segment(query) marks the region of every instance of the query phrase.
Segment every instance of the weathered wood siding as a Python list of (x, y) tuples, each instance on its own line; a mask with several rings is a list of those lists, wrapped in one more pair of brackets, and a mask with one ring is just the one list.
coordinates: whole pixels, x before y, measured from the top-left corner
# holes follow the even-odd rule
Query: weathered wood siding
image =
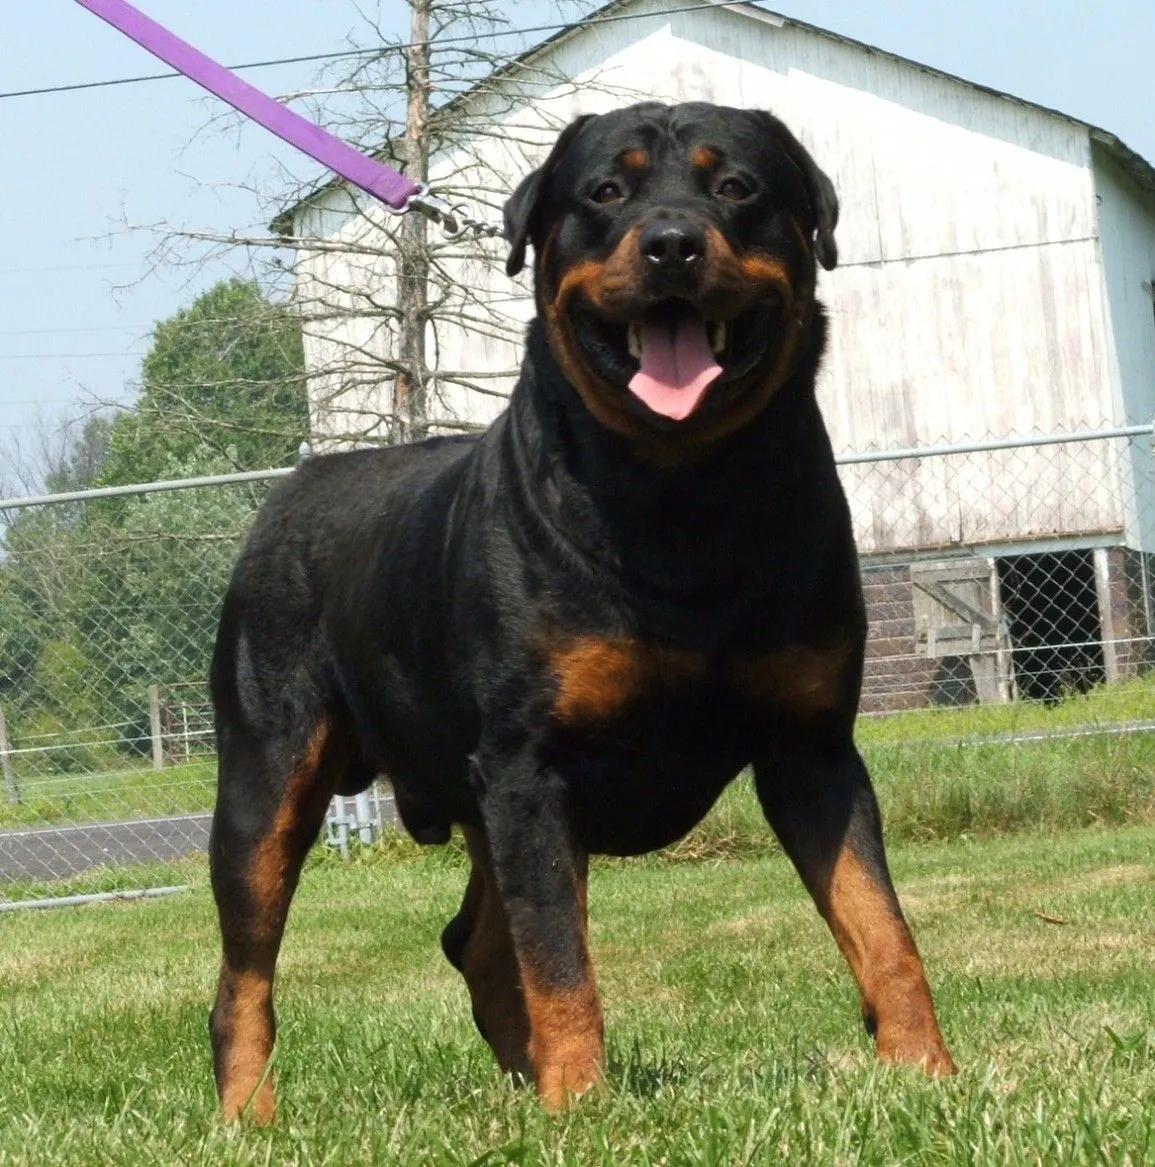
[[(1139, 424), (1155, 420), (1155, 299), (1151, 293), (1155, 277), (1155, 194), (1141, 189), (1100, 146), (1094, 152), (1103, 277), (1112, 325), (1113, 363), (1118, 372), (1115, 387), (1117, 416)], [(1155, 459), (1148, 439), (1131, 443), (1128, 469), (1133, 481), (1133, 504), (1126, 515), (1128, 543), (1137, 550), (1155, 551)]]
[[(539, 54), (539, 74), (509, 80), (502, 103), (484, 95), (471, 101), (470, 114), (493, 113), (496, 137), (482, 164), (465, 156), (437, 158), (433, 171), (464, 189), (510, 186), (540, 157), (557, 127), (579, 111), (596, 111), (644, 98), (703, 100), (771, 109), (790, 124), (833, 179), (841, 197), (840, 267), (820, 280), (833, 330), (819, 392), (836, 450), (886, 449), (978, 437), (1098, 426), (1118, 419), (1115, 361), (1101, 262), (1088, 127), (924, 70), (917, 66), (787, 22), (721, 9), (649, 16), (573, 33)], [(1123, 525), (1115, 454), (1100, 446), (995, 455), (860, 470), (847, 482), (862, 550), (1042, 537), (1057, 533), (1114, 530)], [(438, 361), (446, 369), (512, 370), (519, 356), (516, 340), (441, 327), (437, 337)], [(529, 317), (528, 300), (510, 302), (511, 285), (501, 270), (502, 246), (490, 244), (491, 263), (462, 270), (472, 292), (501, 302), (515, 320)], [(447, 415), (486, 422), (501, 401), (449, 388), (441, 396)], [(388, 344), (387, 331), (359, 329), (358, 342)], [(666, 10), (670, 0), (639, 0), (631, 12)], [(387, 264), (373, 272), (376, 293), (388, 297)], [(524, 275), (512, 290), (529, 297)]]

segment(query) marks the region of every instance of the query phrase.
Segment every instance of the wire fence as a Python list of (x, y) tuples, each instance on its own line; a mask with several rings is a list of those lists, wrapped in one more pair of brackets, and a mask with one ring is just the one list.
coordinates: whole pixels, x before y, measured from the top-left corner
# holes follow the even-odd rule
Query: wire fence
[[(1155, 472), (1151, 424), (839, 456), (860, 552), (870, 627), (861, 734), (889, 749), (955, 741), (1022, 742), (1069, 735), (1133, 733), (1152, 729), (1155, 689), (1146, 678), (1155, 651)], [(206, 680), (220, 602), (249, 524), (280, 471), (0, 502), (0, 902), (51, 894), (64, 881), (93, 890), (170, 883), (183, 856), (205, 849), (215, 789), (213, 725)], [(323, 837), (343, 853), (395, 821), (386, 785), (357, 798), (334, 800)]]

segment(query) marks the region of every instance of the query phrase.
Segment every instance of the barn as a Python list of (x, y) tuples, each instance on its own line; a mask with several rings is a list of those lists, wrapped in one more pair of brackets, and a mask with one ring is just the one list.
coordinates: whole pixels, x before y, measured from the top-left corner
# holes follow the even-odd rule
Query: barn
[[(644, 99), (700, 100), (770, 109), (789, 124), (831, 177), (840, 195), (839, 266), (819, 281), (833, 328), (819, 393), (853, 511), (873, 624), (865, 708), (883, 710), (942, 700), (1007, 700), (1122, 679), (1144, 665), (1152, 639), (1155, 472), (1149, 428), (1155, 411), (1155, 169), (1106, 130), (752, 5), (704, 5), (698, 0), (618, 0), (542, 43), (441, 112), (455, 126), (431, 161), (431, 185), (496, 217), (503, 197), (570, 117)], [(332, 182), (285, 211), (273, 226), (296, 248), (295, 291), (305, 321), (314, 435), (319, 445), (388, 439), (396, 434), (396, 228), (387, 216), (341, 184)], [(504, 277), (501, 244), (443, 240), (433, 250), (426, 420), (433, 429), (472, 427), (493, 418), (510, 386), (531, 301), (527, 283)]]

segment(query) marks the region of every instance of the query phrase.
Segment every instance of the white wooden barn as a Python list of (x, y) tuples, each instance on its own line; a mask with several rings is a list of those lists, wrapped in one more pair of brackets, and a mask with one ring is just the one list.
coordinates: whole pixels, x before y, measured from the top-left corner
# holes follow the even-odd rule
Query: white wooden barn
[[(1155, 417), (1155, 169), (1106, 130), (751, 5), (704, 8), (700, 0), (618, 0), (550, 39), (453, 105), (454, 116), (488, 129), (480, 145), (434, 157), (432, 185), (485, 204), (496, 218), (502, 195), (543, 155), (558, 127), (575, 115), (644, 99), (699, 100), (770, 109), (790, 125), (834, 181), (841, 203), (838, 268), (819, 280), (833, 327), (819, 392), (836, 451), (879, 450), (1145, 422)], [(986, 548), (1125, 546), (1155, 552), (1155, 503), (1149, 445), (1115, 441), (858, 467), (845, 477), (863, 554), (968, 545)], [(379, 209), (332, 183), (284, 213), (275, 225), (299, 247), (297, 294), (306, 311), (314, 431), (319, 443), (381, 437), (380, 418), (391, 413), (392, 383), (377, 364), (392, 348), (393, 267)], [(429, 334), (438, 374), (435, 409), (446, 427), (486, 422), (496, 414), (518, 361), (520, 326), (532, 310), (527, 282), (503, 275), (504, 246), (495, 241), (474, 252), (456, 243), (440, 258), (468, 309), (469, 327), (441, 321)]]

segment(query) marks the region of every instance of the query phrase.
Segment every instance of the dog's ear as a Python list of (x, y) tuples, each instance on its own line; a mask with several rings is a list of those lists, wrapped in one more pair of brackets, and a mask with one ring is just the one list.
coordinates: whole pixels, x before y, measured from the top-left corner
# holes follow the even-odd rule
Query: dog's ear
[(542, 201), (551, 173), (581, 128), (596, 115), (581, 115), (563, 129), (545, 162), (522, 180), (506, 203), (504, 209), (504, 237), (511, 244), (506, 269), (508, 276), (516, 276), (524, 266), (527, 243), (532, 242), (537, 249), (542, 241)]
[(836, 191), (830, 179), (817, 165), (809, 153), (783, 123), (768, 113), (761, 114), (775, 139), (802, 175), (811, 209), (815, 234), (814, 248), (816, 257), (825, 270), (833, 270), (837, 264), (837, 247), (834, 236), (839, 214), (839, 206)]

